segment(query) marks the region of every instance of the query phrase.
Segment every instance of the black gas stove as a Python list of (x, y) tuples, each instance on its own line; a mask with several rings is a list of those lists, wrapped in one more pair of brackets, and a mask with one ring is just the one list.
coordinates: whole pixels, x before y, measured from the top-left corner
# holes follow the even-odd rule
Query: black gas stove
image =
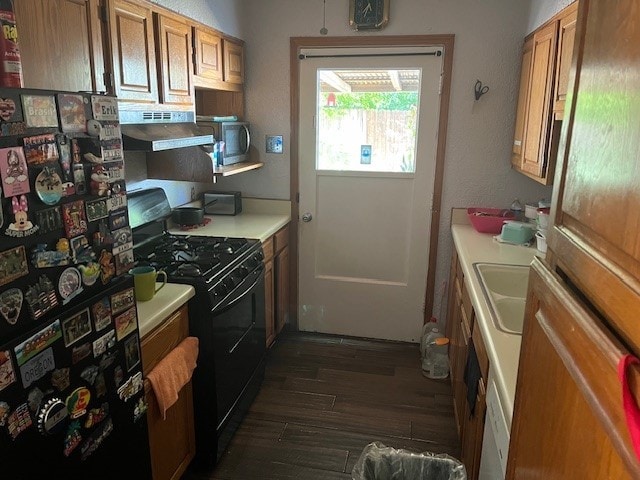
[(262, 243), (256, 239), (171, 234), (166, 229), (166, 222), (172, 213), (164, 189), (154, 188), (128, 194), (128, 208), (135, 262), (139, 265), (149, 265), (166, 272), (169, 282), (193, 285), (196, 294), (189, 302), (189, 334), (199, 339), (198, 367), (194, 371), (193, 382), (196, 446), (195, 464), (205, 470), (213, 469), (256, 395), (264, 378), (266, 342), (265, 284)]
[(139, 265), (149, 265), (166, 272), (171, 281), (192, 280), (198, 282), (210, 283), (245, 258), (251, 258), (251, 254), (257, 252), (261, 245), (257, 239), (214, 237), (187, 235), (176, 235), (165, 233), (134, 249), (135, 262)]

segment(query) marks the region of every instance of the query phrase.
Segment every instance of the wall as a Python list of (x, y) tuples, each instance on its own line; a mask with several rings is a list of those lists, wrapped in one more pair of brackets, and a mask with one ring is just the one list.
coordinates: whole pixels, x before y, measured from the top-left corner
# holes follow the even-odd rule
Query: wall
[(550, 18), (575, 0), (535, 0), (530, 3), (528, 15), (527, 28), (527, 34), (531, 32), (544, 23)]
[[(199, 21), (234, 37), (242, 38), (243, 34), (239, 11), (239, 2), (232, 0), (195, 0), (187, 2), (180, 0), (151, 0), (157, 4)], [(139, 188), (161, 187), (165, 189), (167, 196), (172, 207), (178, 206), (189, 202), (200, 195), (204, 191), (213, 189), (213, 184), (189, 182), (179, 182), (147, 179), (146, 164), (146, 155), (141, 152), (125, 152), (127, 189), (131, 191)], [(189, 149), (176, 150), (176, 155), (189, 155), (194, 153)]]
[[(450, 213), (452, 207), (479, 206), (508, 206), (516, 196), (524, 202), (551, 196), (551, 190), (510, 170), (510, 158), (519, 75), (522, 42), (526, 32), (529, 8), (527, 2), (508, 0), (461, 0), (454, 2), (446, 0), (400, 0), (391, 2), (390, 24), (381, 32), (353, 32), (348, 25), (348, 0), (326, 0), (326, 26), (330, 36), (355, 35), (456, 34), (442, 210), (439, 238), (439, 257), (437, 269), (434, 314), (439, 318), (444, 317), (440, 304), (443, 283), (447, 280), (451, 248)], [(249, 196), (282, 199), (290, 199), (289, 184), (290, 101), (289, 80), (289, 38), (293, 36), (319, 36), (323, 15), (323, 0), (282, 0), (265, 2), (261, 0), (244, 0), (242, 4), (247, 19), (244, 25), (246, 48), (246, 113), (253, 126), (253, 138), (266, 167), (251, 173), (223, 179), (216, 188), (239, 190)], [(265, 134), (284, 134), (284, 155), (265, 154), (264, 140)], [(477, 103), (472, 92), (477, 78), (491, 88)]]

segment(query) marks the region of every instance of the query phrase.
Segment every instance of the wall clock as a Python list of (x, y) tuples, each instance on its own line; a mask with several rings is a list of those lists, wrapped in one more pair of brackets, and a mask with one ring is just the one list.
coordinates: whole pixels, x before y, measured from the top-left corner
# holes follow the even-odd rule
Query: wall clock
[(349, 22), (350, 26), (356, 30), (362, 30), (381, 29), (385, 27), (389, 20), (389, 14), (390, 0), (350, 0)]

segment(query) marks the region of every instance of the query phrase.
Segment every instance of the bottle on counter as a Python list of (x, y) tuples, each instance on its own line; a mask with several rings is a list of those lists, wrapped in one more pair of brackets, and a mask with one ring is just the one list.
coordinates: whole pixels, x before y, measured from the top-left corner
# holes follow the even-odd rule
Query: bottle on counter
[(19, 88), (23, 88), (21, 58), (18, 43), (18, 36), (12, 0), (0, 0), (0, 27), (2, 30), (2, 35), (0, 35), (0, 87)]
[(521, 221), (523, 220), (523, 207), (518, 198), (516, 198), (512, 203), (510, 207), (511, 212), (514, 214), (514, 220)]

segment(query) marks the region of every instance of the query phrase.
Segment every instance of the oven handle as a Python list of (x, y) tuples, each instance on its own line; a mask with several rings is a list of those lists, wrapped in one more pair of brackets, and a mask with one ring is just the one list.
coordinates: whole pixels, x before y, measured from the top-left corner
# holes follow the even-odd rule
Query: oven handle
[[(226, 310), (233, 307), (243, 299), (247, 295), (251, 292), (254, 288), (264, 277), (264, 265), (262, 265), (253, 271), (255, 272), (260, 271), (261, 275), (259, 275), (256, 279), (248, 288), (244, 288), (244, 291), (230, 302), (225, 304), (224, 302), (215, 307), (210, 311), (213, 313), (218, 313)], [(232, 293), (238, 291), (239, 287), (244, 287), (242, 282)]]

